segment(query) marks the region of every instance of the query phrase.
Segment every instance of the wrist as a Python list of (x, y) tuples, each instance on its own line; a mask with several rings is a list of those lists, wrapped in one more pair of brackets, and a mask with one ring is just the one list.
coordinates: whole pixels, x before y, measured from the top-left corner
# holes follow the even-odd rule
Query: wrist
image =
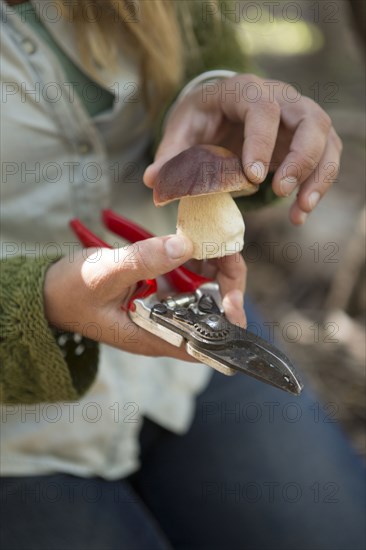
[[(51, 264), (46, 271), (43, 283), (43, 301), (45, 317), (49, 325), (53, 329), (61, 328), (61, 322), (59, 310), (60, 310), (60, 302), (65, 302), (66, 297), (60, 283), (61, 282), (60, 271), (62, 267), (60, 263), (61, 259)], [(59, 299), (62, 294), (62, 298), (60, 301)]]

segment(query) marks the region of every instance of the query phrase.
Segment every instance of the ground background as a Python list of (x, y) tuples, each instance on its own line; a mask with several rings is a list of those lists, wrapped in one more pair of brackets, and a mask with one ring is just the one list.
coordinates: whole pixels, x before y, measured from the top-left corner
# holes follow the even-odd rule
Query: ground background
[[(243, 32), (251, 46), (253, 58), (269, 77), (296, 83), (303, 93), (317, 100), (332, 117), (336, 128), (344, 143), (341, 171), (336, 183), (302, 228), (294, 228), (287, 219), (288, 203), (246, 215), (246, 242), (245, 253), (249, 268), (249, 290), (267, 321), (275, 323), (273, 330), (278, 342), (301, 368), (307, 384), (316, 389), (328, 413), (341, 421), (358, 452), (365, 457), (366, 451), (364, 434), (365, 420), (365, 288), (363, 284), (365, 251), (365, 80), (362, 30), (364, 26), (360, 13), (365, 7), (361, 2), (336, 1), (321, 0), (289, 2), (242, 2), (253, 5), (252, 11), (242, 12)], [(255, 19), (258, 7), (262, 10), (260, 23), (268, 23), (271, 9), (279, 22), (288, 24), (279, 37), (274, 24), (252, 25), (250, 20)], [(287, 52), (294, 50), (294, 55), (284, 55), (275, 49), (289, 32)], [(264, 336), (271, 336), (267, 324)], [(304, 22), (310, 33), (304, 35)], [(301, 14), (299, 21), (288, 21), (297, 17)]]

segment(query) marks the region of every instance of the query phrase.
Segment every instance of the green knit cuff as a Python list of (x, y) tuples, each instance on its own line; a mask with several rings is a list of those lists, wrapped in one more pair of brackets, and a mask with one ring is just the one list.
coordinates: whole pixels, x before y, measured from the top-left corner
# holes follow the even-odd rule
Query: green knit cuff
[(25, 403), (67, 401), (77, 400), (90, 386), (94, 380), (97, 371), (98, 353), (98, 344), (90, 341), (81, 355), (65, 354), (58, 344), (44, 314), (43, 291), (44, 280), (47, 269), (57, 258), (29, 258), (17, 257), (1, 261), (0, 315), (1, 333), (0, 355), (2, 364), (0, 371), (1, 391), (1, 401), (8, 403)]

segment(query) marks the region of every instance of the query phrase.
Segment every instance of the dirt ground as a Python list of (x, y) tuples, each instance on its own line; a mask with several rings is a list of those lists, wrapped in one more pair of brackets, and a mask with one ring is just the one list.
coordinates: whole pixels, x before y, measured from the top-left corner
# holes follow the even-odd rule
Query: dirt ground
[[(365, 457), (366, 451), (364, 432), (366, 416), (365, 411), (365, 310), (366, 295), (364, 283), (365, 273), (365, 79), (362, 39), (347, 1), (294, 2), (301, 10), (301, 21), (312, 24), (324, 45), (313, 53), (285, 56), (269, 51), (255, 55), (254, 60), (268, 76), (297, 84), (304, 94), (316, 99), (331, 116), (344, 145), (341, 171), (336, 182), (303, 227), (295, 228), (288, 220), (289, 201), (284, 201), (278, 206), (247, 214), (245, 255), (249, 269), (249, 292), (261, 311), (267, 323), (263, 330), (264, 337), (274, 337), (304, 373), (305, 384), (315, 389), (324, 402), (325, 411), (340, 420), (358, 452)], [(279, 2), (275, 12), (281, 20), (288, 2)], [(265, 10), (269, 2), (255, 2)]]

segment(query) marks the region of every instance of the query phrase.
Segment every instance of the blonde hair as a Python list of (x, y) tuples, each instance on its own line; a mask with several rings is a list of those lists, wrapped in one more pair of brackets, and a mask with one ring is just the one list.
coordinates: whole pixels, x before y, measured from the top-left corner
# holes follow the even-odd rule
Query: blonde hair
[(65, 17), (74, 23), (78, 45), (83, 63), (95, 75), (97, 66), (104, 68), (112, 67), (117, 58), (117, 49), (123, 36), (124, 43), (128, 43), (138, 55), (142, 77), (143, 95), (150, 111), (156, 111), (163, 102), (172, 95), (181, 83), (184, 75), (185, 60), (189, 49), (192, 58), (199, 55), (199, 49), (194, 36), (191, 11), (192, 1), (180, 0), (73, 0), (71, 10), (69, 0), (58, 0)]

